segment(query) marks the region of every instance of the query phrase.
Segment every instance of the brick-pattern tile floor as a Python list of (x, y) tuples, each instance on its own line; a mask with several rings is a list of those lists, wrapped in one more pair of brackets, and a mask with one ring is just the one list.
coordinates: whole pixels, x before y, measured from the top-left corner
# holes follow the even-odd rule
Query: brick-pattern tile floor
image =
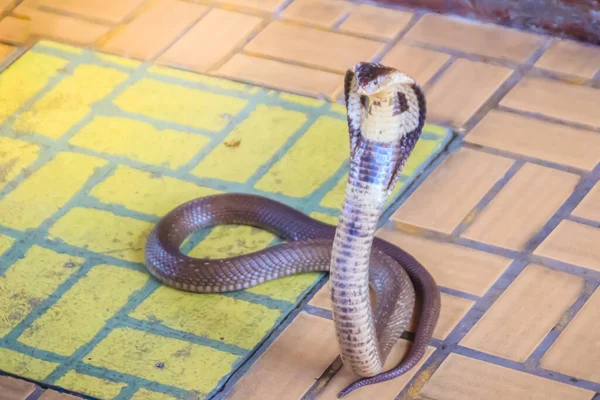
[[(48, 232), (72, 246), (136, 262), (140, 256), (136, 246), (118, 248), (111, 243), (116, 225), (126, 224), (129, 231), (143, 232), (151, 226), (139, 216), (165, 213), (182, 199), (213, 193), (208, 187), (199, 192), (193, 180), (254, 183), (258, 191), (281, 191), (292, 197), (303, 198), (324, 185), (319, 173), (328, 174), (329, 192), (310, 208), (312, 215), (336, 223), (327, 212), (338, 207), (345, 177), (337, 172), (340, 160), (332, 159), (301, 172), (296, 164), (310, 153), (322, 132), (338, 128), (335, 122), (308, 123), (288, 109), (276, 111), (267, 104), (222, 140), (235, 144), (261, 121), (286, 117), (285, 125), (273, 123), (244, 151), (240, 166), (225, 169), (219, 162), (229, 149), (212, 147), (197, 134), (181, 139), (174, 127), (189, 127), (195, 134), (223, 129), (222, 113), (235, 116), (245, 106), (234, 101), (221, 102), (169, 85), (177, 80), (208, 82), (225, 90), (240, 90), (236, 83), (164, 68), (169, 67), (312, 97), (305, 99), (282, 93), (278, 97), (296, 104), (292, 109), (320, 113), (342, 122), (341, 92), (345, 68), (360, 60), (378, 60), (407, 72), (421, 82), (428, 100), (428, 122), (452, 129), (456, 137), (428, 169), (409, 172), (415, 180), (403, 193), (378, 235), (408, 250), (430, 270), (442, 290), (442, 313), (430, 348), (420, 365), (400, 379), (354, 391), (347, 399), (511, 400), (515, 399), (588, 400), (600, 398), (600, 176), (600, 47), (409, 9), (391, 9), (341, 0), (0, 0), (0, 67), (7, 67), (40, 38), (121, 57), (97, 56), (119, 68), (107, 71), (95, 65), (79, 68), (40, 101), (32, 112), (19, 115), (14, 122), (16, 132), (35, 132), (47, 141), (58, 139), (96, 103), (123, 85), (120, 72), (143, 68), (161, 80), (143, 79), (114, 98), (114, 105), (139, 121), (99, 119), (68, 138), (82, 153), (66, 153), (45, 164), (14, 190), (10, 183), (18, 175), (0, 170), (1, 201), (27, 204), (31, 191), (46, 189), (53, 175), (75, 163), (79, 166), (62, 192), (51, 196), (52, 211), (31, 207), (25, 212), (0, 215), (0, 253), (10, 252), (21, 231), (37, 227), (74, 194), (101, 164), (92, 154), (111, 153), (116, 161), (131, 160), (93, 189), (94, 207), (69, 208)], [(165, 380), (210, 389), (185, 370), (187, 360), (173, 359), (177, 372), (136, 364), (137, 360), (154, 360), (166, 351), (186, 353), (192, 362), (212, 362), (212, 369), (235, 363), (231, 352), (212, 354), (178, 344), (182, 333), (221, 343), (219, 349), (242, 351), (259, 346), (243, 367), (237, 367), (215, 399), (334, 399), (338, 390), (353, 379), (338, 360), (326, 285), (323, 279), (266, 341), (260, 342), (267, 325), (278, 318), (277, 308), (236, 302), (250, 330), (236, 332), (217, 316), (233, 300), (224, 298), (211, 313), (204, 312), (201, 296), (190, 303), (158, 289), (127, 317), (161, 324), (162, 337), (126, 326), (113, 329), (91, 351), (95, 374), (67, 368), (53, 374), (56, 365), (102, 330), (103, 316), (93, 319), (85, 330), (74, 329), (66, 341), (44, 339), (59, 336), (48, 313), (20, 331), (18, 352), (0, 346), (0, 358), (11, 359), (11, 374), (41, 381), (52, 373), (56, 387), (100, 398), (173, 399), (159, 387), (142, 388), (129, 377), (138, 376), (146, 382)], [(64, 326), (76, 325), (88, 309), (71, 307), (74, 298), (100, 303), (112, 314), (147, 283), (132, 270), (95, 265), (35, 246), (11, 267), (27, 299), (48, 298), (76, 272), (68, 269), (42, 277), (34, 290), (24, 284), (28, 265), (39, 265), (41, 273), (68, 262), (89, 272), (51, 307)], [(73, 396), (10, 377), (0, 377), (0, 399), (69, 399)], [(47, 69), (60, 70), (64, 63), (29, 68), (11, 88), (17, 103), (23, 103), (53, 75)], [(257, 288), (253, 296), (268, 296), (279, 304), (293, 304), (296, 295), (314, 282), (314, 277), (287, 288)], [(269, 245), (273, 237), (238, 228), (229, 231), (245, 243), (229, 252), (248, 251)], [(0, 147), (18, 149), (20, 156), (13, 169), (21, 171), (37, 159), (39, 147), (0, 141)], [(179, 176), (151, 177), (136, 170), (141, 164), (160, 165), (161, 170), (185, 168), (189, 182)], [(218, 257), (226, 231), (214, 230), (196, 251)], [(111, 350), (127, 342), (147, 346), (145, 354), (120, 355), (121, 364), (112, 366)], [(304, 123), (307, 132), (284, 157), (275, 150), (293, 136), (293, 130)], [(403, 357), (410, 342), (400, 340), (389, 359), (390, 365)], [(118, 195), (128, 185), (133, 185), (144, 202)], [(3, 322), (0, 315), (0, 339), (23, 321)], [(0, 120), (17, 111), (9, 102), (0, 102)], [(38, 303), (13, 301), (25, 314), (33, 311)], [(77, 94), (80, 82), (93, 82), (93, 91)], [(304, 183), (300, 188), (285, 184), (293, 174)], [(260, 170), (266, 159), (279, 159), (268, 172)], [(120, 288), (107, 297), (100, 282)], [(156, 304), (177, 303), (180, 315)], [(148, 143), (141, 151), (131, 151), (142, 136)], [(55, 53), (81, 51), (53, 44)], [(59, 114), (49, 106), (58, 103), (70, 111)], [(102, 136), (106, 131), (119, 132), (119, 141)], [(200, 118), (189, 105), (208, 108)], [(190, 149), (208, 146), (201, 159)], [(97, 204), (118, 204), (115, 209), (102, 210)], [(132, 218), (119, 217), (119, 210), (130, 210)], [(37, 348), (37, 357), (19, 353)], [(244, 85), (245, 99), (256, 95)], [(266, 144), (272, 145), (273, 153), (261, 152)], [(317, 160), (330, 154), (311, 154)], [(125, 233), (118, 241), (132, 241)], [(195, 314), (195, 321), (180, 317)], [(163, 196), (177, 191), (179, 197)]]

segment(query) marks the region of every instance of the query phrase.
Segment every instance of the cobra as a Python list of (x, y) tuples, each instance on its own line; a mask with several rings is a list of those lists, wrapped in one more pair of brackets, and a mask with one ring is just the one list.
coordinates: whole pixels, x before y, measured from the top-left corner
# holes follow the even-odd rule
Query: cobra
[[(419, 262), (400, 248), (375, 236), (381, 214), (407, 160), (419, 139), (426, 117), (426, 104), (423, 92), (414, 80), (395, 69), (376, 63), (359, 63), (346, 72), (344, 85), (350, 146), (349, 171), (345, 195), (337, 227), (317, 221), (286, 205), (260, 196), (233, 193), (210, 196), (192, 200), (172, 210), (159, 221), (148, 237), (145, 252), (147, 267), (151, 274), (166, 285), (185, 291), (208, 293), (242, 290), (281, 277), (310, 271), (329, 271), (333, 320), (342, 360), (359, 378), (339, 393), (340, 398), (360, 387), (392, 379), (412, 369), (424, 355), (438, 320), (440, 308), (439, 288), (433, 278)], [(220, 224), (251, 225), (271, 232), (282, 238), (284, 242), (253, 253), (222, 259), (193, 258), (182, 253), (180, 247), (189, 235), (198, 230)], [(415, 310), (420, 311), (413, 343), (405, 357), (393, 368), (382, 371), (390, 351), (407, 327)], [(420, 298), (420, 310), (415, 307), (416, 297)]]

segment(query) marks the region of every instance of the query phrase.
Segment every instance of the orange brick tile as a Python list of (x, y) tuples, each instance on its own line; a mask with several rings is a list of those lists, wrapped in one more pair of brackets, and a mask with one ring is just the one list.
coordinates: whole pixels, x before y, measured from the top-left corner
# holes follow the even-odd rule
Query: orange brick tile
[(0, 43), (0, 62), (4, 61), (5, 59), (15, 51), (15, 47), (7, 45), (5, 45)]
[(465, 148), (461, 148), (447, 157), (430, 175), (401, 206), (392, 216), (393, 220), (447, 233), (451, 233), (499, 179), (503, 176), (513, 163), (510, 159)]
[[(393, 400), (425, 363), (436, 348), (430, 346), (423, 357), (415, 367), (405, 374), (395, 379), (374, 385), (366, 386), (349, 394), (345, 397), (349, 400)], [(348, 368), (342, 368), (327, 385), (322, 393), (315, 398), (318, 400), (337, 400), (337, 394), (347, 386), (356, 380), (357, 376), (351, 372)], [(384, 366), (385, 371), (397, 365), (407, 353), (411, 342), (400, 339), (392, 349)]]
[(513, 260), (449, 243), (439, 242), (409, 234), (392, 227), (384, 227), (378, 231), (377, 236), (391, 243), (404, 249), (414, 256), (432, 275), (439, 285), (458, 290), (478, 296), (483, 296), (492, 285), (503, 273)]
[(142, 12), (126, 25), (122, 26), (111, 33), (108, 37), (101, 41), (100, 48), (104, 51), (116, 54), (128, 56), (146, 61), (156, 56), (181, 33), (205, 12), (207, 7), (177, 0), (155, 0), (147, 5)]
[(52, 390), (46, 390), (39, 398), (39, 400), (77, 400), (81, 398), (69, 394), (57, 392)]
[(550, 47), (535, 64), (535, 66), (541, 68), (565, 74), (578, 76), (591, 79), (600, 68), (600, 47), (588, 45), (569, 40), (555, 40)]
[(443, 16), (436, 14), (425, 14), (405, 36), (406, 39), (459, 50), (463, 52), (477, 54), (483, 56), (509, 60), (521, 63), (526, 61), (530, 55), (543, 43), (543, 37), (508, 28), (501, 27), (495, 24), (480, 23), (470, 20)]
[(584, 286), (584, 280), (574, 275), (549, 269), (538, 265), (529, 265), (506, 290), (463, 339), (460, 344), (480, 351), (519, 362), (524, 362), (556, 324), (571, 305), (576, 301)]
[(338, 74), (315, 70), (303, 67), (246, 55), (236, 54), (215, 72), (221, 76), (245, 81), (287, 91), (295, 92), (306, 95), (332, 97), (343, 84), (343, 76)]
[(426, 94), (429, 112), (428, 119), (435, 122), (450, 125), (458, 128), (462, 127), (501, 85), (511, 74), (512, 70), (503, 67), (462, 59), (458, 59), (440, 78)]
[(112, 23), (118, 23), (142, 4), (146, 0), (114, 0), (92, 1), (70, 0), (35, 0), (37, 5), (46, 7), (57, 10), (83, 16), (89, 18), (101, 20)]
[(388, 52), (382, 60), (382, 63), (398, 69), (414, 79), (421, 85), (425, 85), (437, 71), (450, 59), (449, 55), (409, 45), (404, 42), (399, 42)]
[(204, 72), (228, 54), (237, 46), (244, 42), (245, 37), (260, 25), (261, 18), (235, 12), (218, 9), (213, 9), (181, 38), (176, 42), (158, 59), (159, 63), (185, 67), (200, 72)]
[(314, 25), (320, 25), (326, 27), (330, 27), (344, 16), (348, 14), (353, 7), (352, 3), (341, 0), (294, 0), (281, 14), (282, 18)]
[(383, 43), (379, 42), (316, 29), (288, 24), (280, 21), (274, 21), (264, 29), (245, 47), (246, 51), (285, 60), (292, 61), (333, 70), (343, 73), (358, 61), (369, 61), (383, 48)]
[(596, 289), (594, 293), (561, 334), (541, 360), (540, 364), (542, 368), (595, 382), (600, 382), (600, 348), (600, 319), (597, 312), (600, 308), (600, 289)]
[(30, 18), (29, 35), (36, 37), (42, 37), (66, 42), (76, 44), (91, 44), (108, 32), (109, 26), (85, 21), (79, 19), (39, 10), (33, 7), (32, 3), (24, 2), (14, 9), (13, 13)]
[[(452, 331), (466, 314), (475, 302), (470, 300), (453, 296), (443, 293), (440, 296), (441, 304), (440, 315), (434, 331), (433, 337), (440, 340), (444, 340)], [(420, 316), (416, 313), (413, 313), (410, 323), (407, 329), (410, 332), (415, 332), (416, 325)], [(417, 302), (419, 302), (420, 298), (417, 298)]]
[(0, 20), (0, 40), (11, 43), (18, 44), (22, 44), (26, 42), (30, 36), (31, 30), (31, 21), (19, 18), (16, 18), (11, 16), (7, 16)]
[(543, 256), (573, 264), (598, 271), (600, 271), (600, 244), (600, 228), (596, 228), (567, 220), (563, 220), (537, 248), (534, 253)]
[(15, 4), (16, 0), (0, 0), (0, 13), (4, 12), (5, 11), (11, 6)]
[(474, 223), (461, 235), (467, 238), (501, 247), (517, 250), (523, 250), (528, 241), (533, 237), (554, 214), (572, 193), (579, 180), (579, 176), (569, 173), (533, 164), (525, 164), (496, 196), (490, 203), (475, 219)]
[(332, 321), (301, 312), (294, 320), (256, 361), (252, 366), (236, 384), (227, 396), (227, 400), (266, 400), (297, 399), (301, 397), (336, 357), (339, 352)]
[(466, 142), (487, 146), (522, 155), (529, 156), (591, 171), (600, 161), (600, 136), (596, 133), (538, 120), (510, 113), (492, 110), (464, 137)]
[(590, 191), (574, 210), (571, 214), (578, 217), (586, 218), (591, 220), (600, 221), (600, 182), (598, 182)]
[(22, 380), (17, 379), (7, 376), (0, 376), (0, 399), (13, 400), (25, 400), (35, 389), (35, 384)]
[(598, 113), (597, 105), (600, 101), (600, 90), (588, 87), (560, 82), (542, 78), (525, 77), (503, 98), (500, 104), (507, 107), (540, 114), (568, 121), (596, 126), (600, 126), (600, 113)]
[(339, 26), (339, 30), (353, 33), (378, 37), (385, 39), (392, 39), (409, 23), (413, 15), (411, 12), (389, 9), (366, 4), (362, 4), (357, 7), (343, 23)]
[(594, 394), (593, 392), (526, 373), (495, 365), (456, 354), (450, 354), (424, 386), (420, 394), (439, 400), (458, 400), (475, 399), (498, 400), (518, 399), (571, 400), (591, 400)]
[(217, 3), (226, 4), (230, 4), (245, 7), (245, 8), (268, 12), (273, 12), (278, 10), (288, 0), (216, 0)]
[[(434, 337), (443, 340), (449, 335), (475, 303), (474, 301), (469, 300), (462, 298), (441, 293), (441, 307), (439, 319), (434, 332)], [(416, 326), (416, 319), (413, 319), (410, 329), (413, 333)]]

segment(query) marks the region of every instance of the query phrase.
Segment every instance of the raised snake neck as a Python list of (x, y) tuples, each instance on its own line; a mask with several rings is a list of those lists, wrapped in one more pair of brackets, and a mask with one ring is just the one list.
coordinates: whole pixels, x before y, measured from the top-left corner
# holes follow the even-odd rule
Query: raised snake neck
[[(151, 274), (167, 285), (183, 290), (195, 292), (224, 292), (245, 289), (283, 276), (312, 271), (330, 271), (331, 300), (337, 339), (344, 364), (361, 377), (338, 394), (339, 398), (362, 386), (390, 380), (412, 369), (424, 355), (438, 320), (440, 308), (439, 290), (434, 280), (424, 267), (406, 252), (374, 235), (384, 205), (419, 137), (425, 120), (425, 98), (419, 86), (410, 78), (395, 70), (379, 64), (360, 63), (346, 73), (345, 92), (350, 140), (350, 169), (346, 193), (337, 228), (315, 220), (283, 204), (258, 196), (239, 194), (223, 194), (196, 199), (177, 207), (161, 219), (149, 236), (146, 245), (146, 265)], [(182, 254), (179, 247), (189, 235), (198, 230), (220, 224), (251, 225), (271, 232), (287, 241), (257, 252), (224, 259), (201, 259)], [(421, 311), (412, 347), (403, 360), (394, 368), (381, 372), (389, 352), (409, 324), (415, 305), (415, 293), (421, 300)], [(375, 304), (371, 304), (370, 289), (374, 294)]]

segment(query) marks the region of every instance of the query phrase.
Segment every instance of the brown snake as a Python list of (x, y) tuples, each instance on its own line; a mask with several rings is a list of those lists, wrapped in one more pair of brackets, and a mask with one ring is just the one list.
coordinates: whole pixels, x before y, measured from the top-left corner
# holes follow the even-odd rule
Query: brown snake
[[(333, 317), (342, 359), (345, 365), (362, 378), (345, 388), (337, 397), (343, 396), (360, 387), (392, 379), (412, 369), (424, 355), (438, 320), (440, 308), (440, 295), (436, 282), (423, 266), (403, 250), (375, 236), (377, 225), (386, 202), (421, 134), (426, 114), (424, 93), (413, 79), (394, 69), (376, 63), (360, 63), (346, 73), (345, 94), (350, 140), (350, 166), (346, 192), (337, 228), (315, 220), (288, 206), (259, 196), (240, 194), (223, 194), (196, 199), (177, 207), (161, 219), (149, 236), (146, 245), (146, 265), (151, 274), (165, 284), (183, 290), (195, 292), (224, 292), (245, 289), (283, 276), (312, 271), (329, 271)], [(221, 224), (251, 225), (274, 233), (287, 241), (257, 252), (224, 259), (197, 259), (183, 254), (179, 248), (188, 236), (199, 229)], [(413, 344), (409, 352), (397, 366), (387, 371), (381, 371), (391, 349), (408, 325), (415, 307), (415, 295), (421, 299), (421, 311)], [(371, 305), (371, 290), (375, 296)]]

